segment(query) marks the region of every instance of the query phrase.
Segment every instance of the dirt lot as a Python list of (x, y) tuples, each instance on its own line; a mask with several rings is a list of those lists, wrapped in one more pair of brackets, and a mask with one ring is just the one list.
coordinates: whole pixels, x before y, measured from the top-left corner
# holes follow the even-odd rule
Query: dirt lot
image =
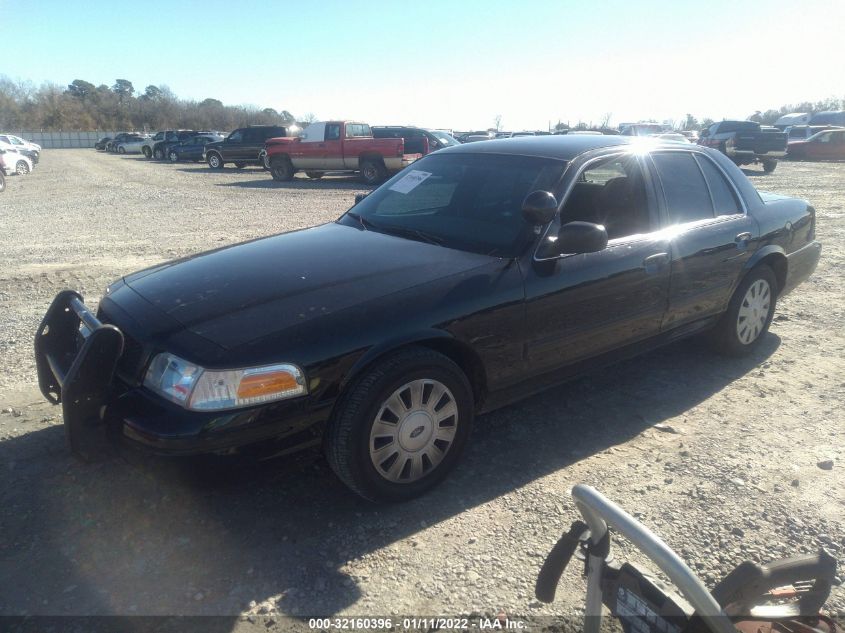
[[(845, 314), (842, 243), (845, 239), (845, 164), (782, 163), (771, 176), (749, 170), (757, 187), (810, 199), (818, 211), (818, 235), (826, 250), (816, 275), (780, 304), (770, 332), (757, 356), (742, 361), (715, 357), (693, 341), (677, 344), (480, 418), (464, 461), (444, 485), (420, 500), (394, 507), (372, 507), (349, 494), (319, 457), (308, 455), (286, 463), (242, 464), (222, 471), (113, 460), (88, 467), (73, 460), (65, 448), (60, 409), (45, 404), (37, 391), (32, 354), (32, 335), (52, 296), (62, 288), (78, 288), (93, 304), (109, 281), (146, 265), (222, 245), (329, 221), (349, 206), (360, 185), (345, 179), (277, 184), (258, 168), (213, 173), (203, 165), (170, 165), (82, 150), (48, 150), (32, 176), (10, 178), (0, 203), (0, 482), (0, 614), (211, 614), (231, 617), (231, 628), (250, 626), (238, 614), (456, 615), (461, 613), (576, 616), (586, 589), (574, 566), (566, 573), (555, 603), (546, 607), (533, 599), (533, 583), (543, 556), (576, 515), (567, 492), (578, 481), (592, 484), (633, 512), (674, 547), (711, 586), (744, 558), (759, 561), (824, 547), (845, 560)], [(845, 590), (838, 586), (828, 604), (832, 611), (845, 613)], [(830, 471), (817, 466), (823, 458), (835, 461)], [(638, 558), (621, 543), (617, 555)]]

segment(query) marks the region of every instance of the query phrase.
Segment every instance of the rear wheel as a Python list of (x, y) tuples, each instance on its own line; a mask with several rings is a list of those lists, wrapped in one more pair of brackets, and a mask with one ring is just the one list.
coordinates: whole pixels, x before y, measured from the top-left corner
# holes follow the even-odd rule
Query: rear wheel
[(179, 156), (177, 152), (173, 150), (171, 150), (168, 155), (170, 162), (178, 162), (179, 158)]
[(30, 173), (30, 168), (27, 162), (23, 160), (19, 160), (16, 164), (16, 175), (26, 175)]
[(711, 337), (718, 351), (733, 356), (742, 356), (750, 354), (759, 346), (760, 342), (768, 330), (775, 311), (777, 291), (777, 279), (772, 269), (765, 265), (759, 265), (751, 270), (738, 286), (729, 303), (727, 311), (724, 313), (711, 333)]
[(152, 152), (150, 147), (146, 146), (142, 147), (142, 152), (145, 157), (145, 158), (150, 159), (152, 156)]
[(5, 176), (2, 172), (2, 170), (0, 170), (0, 194), (4, 191), (6, 187), (6, 183)]
[(777, 160), (763, 160), (763, 169), (765, 173), (772, 173), (775, 169), (777, 165)]
[(360, 167), (361, 173), (361, 177), (364, 183), (368, 185), (375, 185), (381, 183), (386, 177), (387, 173), (383, 164), (371, 159), (369, 159), (362, 162)]
[(352, 384), (339, 402), (325, 435), (325, 452), (332, 469), (349, 488), (366, 499), (378, 502), (400, 501), (419, 496), (440, 482), (457, 463), (469, 436), (474, 413), (472, 390), (466, 377), (459, 367), (448, 358), (430, 349), (413, 347), (397, 352), (376, 365)]
[(274, 180), (283, 182), (292, 180), (295, 172), (291, 161), (286, 157), (280, 157), (272, 160), (270, 169), (271, 175)]
[(163, 160), (165, 157), (164, 149), (160, 147), (153, 149), (153, 158), (157, 160)]
[(125, 148), (121, 146), (119, 146), (117, 151), (119, 155), (120, 154), (125, 154)]
[(210, 168), (215, 169), (222, 169), (224, 165), (221, 156), (215, 152), (207, 154), (207, 162)]

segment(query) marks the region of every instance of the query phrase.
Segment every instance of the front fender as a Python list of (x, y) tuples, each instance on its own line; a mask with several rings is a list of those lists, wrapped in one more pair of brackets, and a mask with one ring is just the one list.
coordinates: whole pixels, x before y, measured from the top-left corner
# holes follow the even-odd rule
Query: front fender
[(341, 382), (340, 387), (341, 392), (347, 387), (349, 383), (360, 375), (365, 368), (381, 357), (403, 347), (417, 342), (435, 340), (444, 340), (455, 341), (454, 337), (447, 331), (432, 328), (419, 331), (402, 334), (381, 342), (368, 349), (365, 353), (361, 355), (346, 373)]

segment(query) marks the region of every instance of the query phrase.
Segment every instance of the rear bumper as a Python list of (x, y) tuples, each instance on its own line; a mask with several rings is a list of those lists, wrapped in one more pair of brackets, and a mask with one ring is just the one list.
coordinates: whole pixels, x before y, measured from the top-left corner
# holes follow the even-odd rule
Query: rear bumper
[(790, 292), (801, 283), (811, 276), (816, 268), (820, 258), (821, 250), (821, 243), (814, 241), (787, 255), (788, 266), (787, 271), (786, 282), (780, 294), (782, 296)]
[(786, 157), (786, 150), (775, 150), (764, 152), (757, 152), (753, 150), (738, 149), (730, 147), (726, 147), (726, 154), (731, 157), (744, 158), (771, 158), (776, 159)]
[[(162, 455), (190, 455), (232, 452), (236, 449), (272, 439), (275, 451), (282, 442), (284, 450), (290, 452), (319, 442), (324, 424), (330, 413), (332, 402), (322, 402), (317, 405), (307, 396), (246, 409), (214, 412), (191, 411), (170, 403), (141, 387), (130, 387), (114, 375), (124, 347), (124, 335), (118, 327), (100, 322), (84, 305), (81, 295), (73, 291), (63, 291), (56, 296), (36, 333), (35, 353), (40, 389), (49, 402), (62, 405), (66, 434), (72, 452), (85, 461), (93, 461), (111, 450), (109, 440), (116, 440), (147, 452)], [(85, 336), (80, 331), (80, 324), (84, 324)]]

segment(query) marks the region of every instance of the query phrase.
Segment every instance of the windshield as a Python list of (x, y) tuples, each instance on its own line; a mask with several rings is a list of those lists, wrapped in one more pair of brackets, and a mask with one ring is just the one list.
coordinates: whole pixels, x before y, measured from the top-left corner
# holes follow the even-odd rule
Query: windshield
[(447, 153), (427, 156), (398, 174), (351, 209), (368, 229), (436, 243), (451, 248), (505, 257), (516, 256), (534, 237), (533, 227), (523, 221), (520, 206), (528, 193), (537, 190), (555, 191), (566, 165), (564, 161), (530, 157), (487, 154)]

